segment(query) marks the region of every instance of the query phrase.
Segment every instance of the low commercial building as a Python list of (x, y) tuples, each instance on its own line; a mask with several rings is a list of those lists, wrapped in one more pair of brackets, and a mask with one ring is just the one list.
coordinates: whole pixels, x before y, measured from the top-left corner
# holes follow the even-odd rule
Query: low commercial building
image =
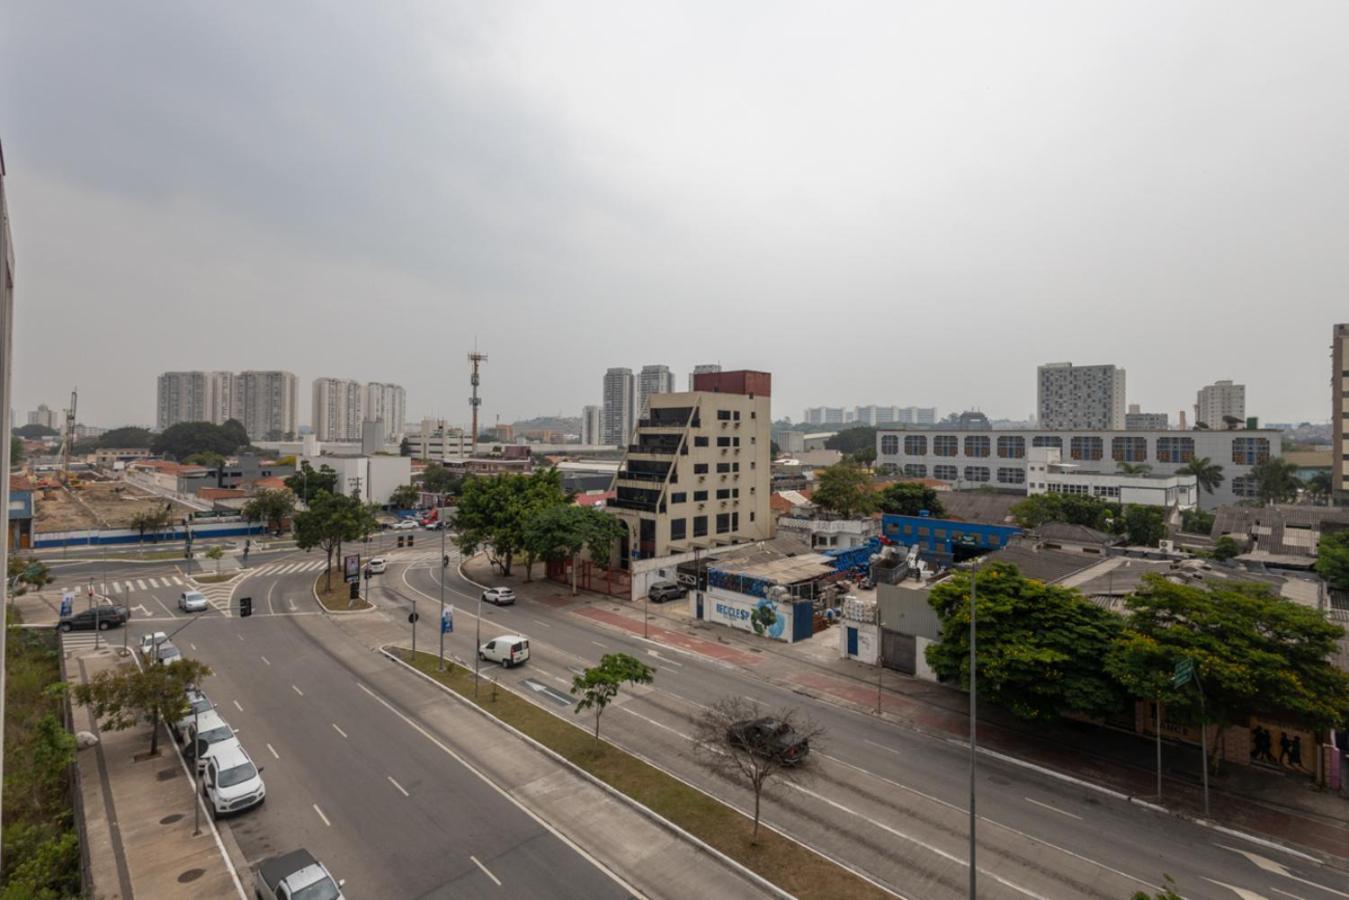
[(149, 459), (154, 454), (147, 448), (100, 448), (95, 451), (95, 465), (101, 468), (110, 469), (116, 468), (118, 463), (124, 464), (138, 460)]
[(349, 495), (356, 491), (368, 504), (388, 505), (393, 492), (400, 487), (411, 483), (411, 459), (407, 457), (378, 455), (370, 456), (344, 456), (325, 455), (303, 458), (316, 470), (326, 464), (338, 474), (336, 490)]
[(1107, 501), (1188, 510), (1198, 506), (1199, 487), (1195, 475), (1156, 475), (1149, 473), (1133, 474), (1085, 469), (1077, 464), (1061, 462), (1061, 451), (1055, 447), (1033, 448), (1029, 453), (1026, 495), (1051, 494), (1089, 496)]
[(814, 549), (846, 549), (864, 544), (880, 533), (880, 521), (873, 517), (847, 519), (825, 514), (813, 506), (796, 507), (792, 512), (778, 517), (777, 526), (779, 533), (784, 536), (793, 536)]

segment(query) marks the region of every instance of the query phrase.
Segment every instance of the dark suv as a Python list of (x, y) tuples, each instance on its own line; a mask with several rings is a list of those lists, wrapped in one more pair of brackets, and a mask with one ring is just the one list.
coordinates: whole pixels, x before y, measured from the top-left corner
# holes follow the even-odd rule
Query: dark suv
[(101, 605), (75, 613), (60, 620), (58, 627), (63, 633), (75, 630), (106, 630), (112, 627), (125, 625), (130, 619), (129, 609), (124, 606)]
[(684, 598), (687, 594), (687, 589), (673, 582), (667, 581), (659, 581), (652, 584), (648, 592), (650, 602), (660, 603), (670, 600)]
[(785, 723), (769, 718), (738, 721), (729, 727), (727, 737), (732, 745), (764, 757), (772, 757), (789, 766), (800, 764), (809, 752), (809, 741), (795, 732)]

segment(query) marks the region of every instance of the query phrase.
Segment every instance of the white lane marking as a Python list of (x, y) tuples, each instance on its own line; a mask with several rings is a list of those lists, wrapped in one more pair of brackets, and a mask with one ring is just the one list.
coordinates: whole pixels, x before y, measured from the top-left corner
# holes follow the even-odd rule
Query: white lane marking
[(410, 796), (409, 792), (405, 789), (391, 776), (386, 776), (389, 782), (406, 797)]
[(261, 658), (261, 659), (266, 665), (271, 666), (271, 665), (270, 661), (264, 656), (259, 657)]
[(665, 664), (677, 667), (682, 667), (684, 664), (662, 657), (660, 654), (655, 648), (648, 648), (647, 653)]
[(1276, 887), (1270, 889), (1275, 893), (1281, 894), (1281, 895), (1293, 898), (1293, 900), (1305, 900), (1305, 898), (1282, 890)]
[(538, 625), (545, 628), (552, 628), (553, 626), (540, 620), (536, 619), (532, 619), (533, 622)]
[(292, 684), (292, 688), (299, 696), (303, 697), (304, 695), (302, 691), (296, 685)]
[(242, 707), (237, 700), (232, 700), (233, 704), (239, 712), (244, 712)]
[(184, 583), (179, 577), (173, 576), (171, 580), (174, 585), (182, 586)]
[(323, 812), (317, 804), (313, 804), (314, 809), (325, 825), (331, 827), (331, 823)]
[(863, 739), (865, 743), (867, 743), (884, 750), (900, 755), (900, 751), (898, 749), (867, 739)]
[[(195, 652), (197, 651), (195, 644), (191, 643), (189, 643), (190, 648)], [(976, 611), (977, 613), (977, 609), (976, 607)]]
[(137, 585), (140, 590), (146, 590), (147, 586), (143, 580), (137, 580)]
[(158, 598), (154, 597), (155, 602), (159, 604), (169, 617), (174, 617), (174, 613)]
[(265, 744), (267, 748), (274, 758), (279, 760), (279, 755), (269, 742)]
[(476, 857), (471, 855), (470, 860), (474, 862), (481, 871), (489, 877), (498, 887), (502, 887), (502, 882), (480, 861)]
[(134, 585), (129, 581), (123, 583), (123, 593), (129, 593), (134, 589)]
[(242, 643), (245, 639), (242, 634), (236, 634), (236, 636)]
[(1034, 799), (1029, 797), (1023, 797), (1026, 801), (1033, 804), (1071, 818), (1081, 821), (1083, 817), (1066, 811)]
[(330, 723), (335, 731), (344, 738), (348, 738), (347, 733), (342, 730), (336, 723)]
[(1205, 880), (1230, 890), (1243, 900), (1267, 900), (1269, 899), (1256, 892), (1219, 881), (1205, 876)]
[(591, 643), (602, 648), (608, 649), (606, 645), (598, 641), (592, 640)]
[(1216, 846), (1238, 854), (1244, 857), (1250, 862), (1263, 871), (1279, 875), (1313, 887), (1330, 894), (1340, 897), (1349, 898), (1349, 894), (1340, 891), (1303, 878), (1291, 873), (1285, 865), (1255, 853), (1223, 845), (1217, 844)]
[(146, 581), (149, 587), (153, 589), (158, 589), (159, 585), (154, 578), (147, 578)]

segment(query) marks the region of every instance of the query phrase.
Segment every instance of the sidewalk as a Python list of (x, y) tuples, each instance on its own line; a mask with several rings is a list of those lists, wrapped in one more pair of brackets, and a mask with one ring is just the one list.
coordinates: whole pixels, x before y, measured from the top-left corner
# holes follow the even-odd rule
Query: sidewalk
[[(692, 620), (683, 604), (649, 605), (648, 639), (753, 672), (759, 678), (822, 699), (875, 714), (878, 700), (877, 677), (881, 677), (880, 705), (884, 716), (922, 732), (964, 742), (968, 736), (968, 694), (958, 689), (838, 657), (832, 630), (795, 646)], [(999, 709), (983, 708), (979, 716), (980, 746), (985, 749), (1132, 797), (1156, 802), (1155, 743), (1149, 738), (1084, 723), (1068, 722), (1032, 726)], [(1312, 848), (1349, 861), (1349, 800), (1316, 789), (1307, 778), (1227, 762), (1218, 773), (1210, 773), (1211, 819), (1228, 827)], [(463, 572), (471, 581), (511, 584), (518, 594), (630, 634), (643, 635), (643, 606), (584, 591), (573, 599), (567, 586), (541, 578), (527, 584), (518, 575), (503, 579), (480, 557), (464, 563)], [(1164, 743), (1162, 806), (1193, 819), (1203, 816), (1199, 751), (1187, 745)]]
[[(95, 898), (169, 897), (244, 898), (208, 814), (202, 810), (200, 835), (194, 837), (193, 786), (165, 728), (161, 735), (159, 756), (148, 758), (149, 732), (144, 726), (116, 732), (100, 730), (84, 706), (72, 705), (75, 731), (91, 731), (101, 739), (97, 745), (77, 751), (83, 818), (83, 838), (88, 842), (92, 884), (87, 885), (87, 896)], [(63, 655), (63, 675), (69, 683), (85, 682), (101, 671), (115, 667), (122, 660), (115, 650), (95, 650), (81, 643), (68, 645)]]

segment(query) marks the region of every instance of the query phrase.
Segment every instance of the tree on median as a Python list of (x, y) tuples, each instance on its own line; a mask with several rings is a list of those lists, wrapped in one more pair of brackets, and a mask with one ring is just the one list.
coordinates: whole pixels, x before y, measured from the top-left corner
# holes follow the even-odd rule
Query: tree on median
[(7, 576), (10, 583), (10, 593), (15, 596), (25, 594), (30, 587), (39, 590), (54, 580), (48, 566), (32, 557), (25, 558), (12, 554), (8, 559), (8, 569)]
[[(757, 843), (760, 820), (761, 797), (772, 781), (799, 783), (814, 776), (818, 759), (808, 751), (789, 757), (779, 742), (805, 740), (807, 748), (824, 734), (824, 730), (793, 709), (786, 708), (767, 713), (756, 701), (740, 696), (731, 696), (714, 701), (694, 722), (693, 753), (706, 768), (732, 782), (748, 788), (754, 795), (753, 829), (751, 843)], [(750, 724), (765, 721), (773, 723), (771, 728), (746, 728)]]
[(216, 562), (216, 574), (220, 575), (220, 561), (224, 555), (224, 551), (222, 547), (218, 545), (213, 545), (206, 551), (205, 556), (210, 559)]
[(304, 550), (319, 548), (325, 553), (326, 565), (325, 590), (331, 590), (332, 563), (335, 552), (339, 555), (343, 542), (355, 541), (377, 528), (377, 523), (371, 510), (356, 497), (322, 492), (312, 496), (308, 509), (295, 515), (294, 531), (297, 548)]
[(595, 716), (594, 742), (599, 743), (600, 720), (604, 710), (618, 694), (623, 683), (638, 684), (648, 684), (652, 682), (656, 670), (626, 653), (604, 654), (598, 666), (587, 668), (583, 674), (574, 677), (570, 693), (580, 696), (574, 712), (593, 709)]
[(201, 661), (184, 658), (170, 664), (151, 664), (142, 669), (131, 663), (99, 672), (88, 682), (74, 686), (74, 697), (77, 702), (88, 707), (104, 729), (123, 730), (144, 722), (152, 726), (150, 755), (158, 754), (159, 724), (161, 720), (176, 721), (187, 714), (189, 707), (186, 694), (188, 687), (199, 685), (212, 671)]

